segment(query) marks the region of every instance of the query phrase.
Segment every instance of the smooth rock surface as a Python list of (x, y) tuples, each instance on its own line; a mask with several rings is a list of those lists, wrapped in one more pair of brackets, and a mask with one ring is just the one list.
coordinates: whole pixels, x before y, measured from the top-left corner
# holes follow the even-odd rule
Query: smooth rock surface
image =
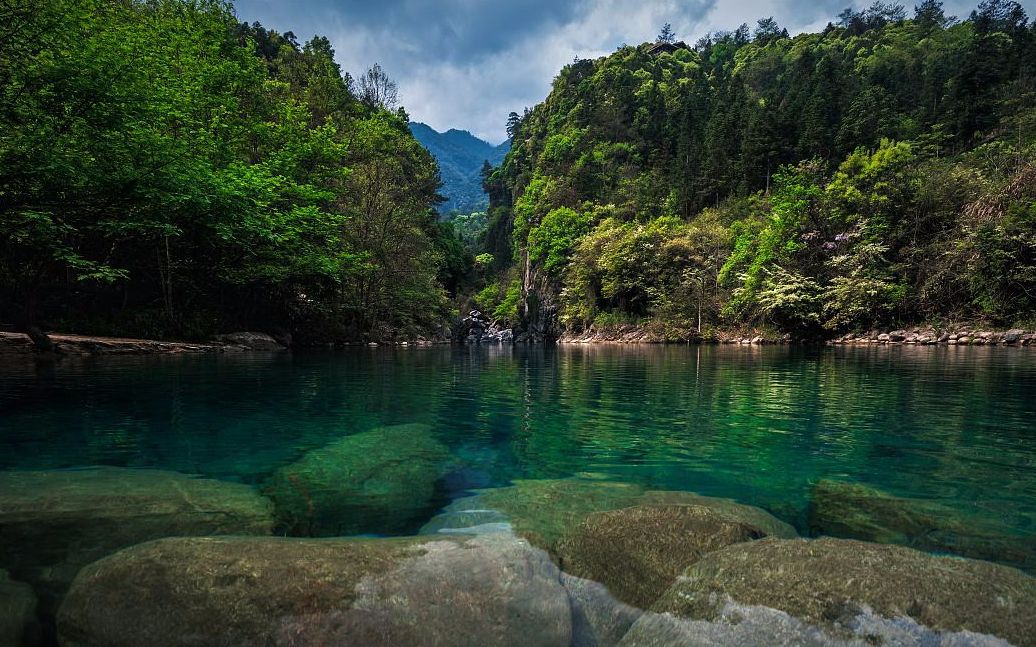
[(285, 346), (280, 343), (271, 335), (265, 333), (253, 332), (239, 332), (234, 333), (219, 335), (215, 338), (218, 342), (251, 350), (271, 351), (278, 350), (284, 350)]
[(886, 619), (908, 618), (937, 632), (969, 632), (992, 635), (1022, 647), (1036, 644), (1036, 580), (1016, 569), (975, 560), (935, 556), (905, 547), (830, 538), (811, 540), (766, 539), (734, 545), (706, 555), (692, 567), (652, 606), (651, 611), (694, 620), (721, 620), (727, 602), (776, 609), (804, 622), (838, 634), (864, 614), (873, 614)]
[(592, 514), (573, 531), (558, 543), (557, 550), (562, 568), (568, 573), (603, 583), (618, 599), (637, 607), (646, 608), (668, 589), (682, 572), (705, 554), (732, 544), (761, 538), (766, 535), (757, 528), (727, 517), (707, 507), (695, 505), (668, 505), (664, 506), (640, 506)]
[(31, 587), (24, 583), (12, 581), (6, 571), (0, 569), (0, 647), (23, 647), (36, 644), (39, 637), (36, 615), (37, 598)]
[(279, 529), (296, 536), (336, 536), (375, 532), (389, 534), (407, 531), (434, 504), (437, 482), (446, 472), (451, 459), (448, 449), (431, 435), (429, 427), (418, 423), (381, 428), (345, 437), (339, 441), (307, 453), (297, 461), (280, 469), (268, 480), (263, 489), (274, 501)]
[(125, 550), (82, 570), (59, 613), (59, 635), (65, 647), (204, 645), (568, 645), (572, 638), (571, 606), (559, 572), (547, 555), (519, 539), (502, 535), (461, 539), (436, 538), (364, 539), (206, 538), (159, 540)]
[[(949, 553), (1011, 565), (1031, 573), (1036, 572), (1036, 520), (1012, 524), (1016, 526), (1033, 526), (1035, 532), (1011, 534), (1004, 530), (1005, 521), (966, 502), (953, 503), (897, 497), (865, 485), (824, 479), (813, 487), (809, 517), (810, 528), (813, 533), (884, 543), (901, 544), (928, 551)], [(1000, 505), (998, 509), (1010, 509), (1009, 505)]]
[(501, 511), (513, 524), (515, 532), (541, 548), (554, 552), (558, 541), (594, 513), (641, 505), (696, 505), (711, 508), (736, 521), (741, 521), (757, 528), (769, 536), (796, 537), (795, 529), (761, 509), (726, 499), (707, 497), (690, 492), (666, 491), (649, 491), (638, 485), (581, 478), (550, 480), (516, 480), (512, 486), (481, 491), (469, 504), (478, 508)]
[(49, 613), (81, 567), (125, 547), (160, 537), (220, 535), (269, 535), (273, 523), (271, 503), (249, 486), (193, 477), (173, 472), (116, 468), (98, 468), (80, 470), (0, 473), (0, 566), (9, 570), (16, 579), (32, 584), (40, 597), (45, 615)]
[(623, 647), (743, 647), (757, 646), (776, 647), (874, 647), (878, 645), (890, 647), (1010, 647), (1006, 641), (990, 636), (966, 631), (956, 632), (935, 631), (908, 618), (883, 618), (865, 610), (847, 620), (837, 629), (812, 625), (781, 611), (767, 607), (740, 605), (727, 600), (715, 620), (693, 620), (666, 613), (645, 613), (619, 643)]
[(572, 647), (609, 647), (619, 644), (623, 637), (644, 612), (640, 609), (628, 605), (615, 599), (603, 584), (589, 580), (562, 573), (561, 582), (568, 593), (572, 611)]

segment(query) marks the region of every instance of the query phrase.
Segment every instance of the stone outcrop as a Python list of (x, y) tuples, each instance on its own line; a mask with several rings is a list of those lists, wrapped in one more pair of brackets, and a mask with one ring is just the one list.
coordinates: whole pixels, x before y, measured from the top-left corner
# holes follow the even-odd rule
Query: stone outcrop
[(888, 331), (873, 331), (847, 334), (834, 339), (830, 343), (838, 345), (863, 345), (867, 344), (890, 345), (918, 345), (922, 346), (937, 345), (962, 346), (1036, 346), (1036, 331), (1028, 331), (1020, 329), (1013, 329), (1006, 331), (992, 331), (966, 327), (939, 329), (932, 327), (923, 327)]
[(133, 547), (93, 564), (81, 572), (61, 610), (58, 623), (59, 637), (65, 647), (96, 647), (196, 645), (472, 645), (569, 645), (572, 640), (572, 608), (559, 571), (544, 553), (515, 538), (499, 535), (461, 539), (442, 538), (360, 539), (205, 538), (161, 540)]
[(284, 350), (287, 346), (268, 334), (256, 332), (239, 332), (215, 336), (215, 340), (220, 343), (228, 346), (243, 350), (273, 351), (280, 350)]
[(39, 633), (35, 615), (37, 603), (36, 595), (29, 585), (11, 580), (7, 572), (0, 569), (0, 647), (23, 647), (36, 644), (39, 638)]
[[(1008, 532), (1003, 520), (964, 502), (953, 503), (898, 497), (864, 485), (824, 479), (813, 486), (809, 516), (812, 533), (884, 543), (901, 544), (928, 551), (945, 552), (1012, 565), (1032, 573), (1036, 571), (1036, 533)], [(1008, 510), (1011, 506), (1005, 504), (997, 508)]]
[(337, 536), (375, 532), (389, 534), (406, 532), (435, 506), (437, 481), (449, 470), (451, 456), (447, 448), (432, 436), (430, 427), (418, 423), (381, 428), (349, 436), (327, 446), (310, 451), (297, 461), (276, 471), (262, 489), (274, 500), (278, 529), (296, 536)]
[(642, 608), (650, 606), (676, 579), (686, 568), (699, 560), (705, 554), (732, 544), (761, 538), (765, 535), (762, 531), (743, 522), (734, 520), (707, 507), (694, 505), (668, 505), (664, 506), (639, 506), (592, 514), (559, 542), (556, 549), (563, 569), (571, 574), (603, 583), (619, 599), (631, 605)]
[(50, 613), (80, 568), (122, 548), (153, 539), (172, 536), (249, 535), (269, 535), (273, 522), (271, 504), (249, 486), (206, 479), (197, 479), (173, 472), (111, 468), (84, 470), (0, 473), (0, 567), (8, 569), (15, 578), (33, 585), (40, 597), (45, 617)]
[[(218, 353), (228, 350), (227, 345), (220, 343), (203, 343), (147, 340), (62, 334), (49, 334), (53, 352), (60, 355), (133, 355)], [(0, 332), (0, 353), (31, 354), (37, 351), (29, 336), (21, 333)]]
[(457, 336), (459, 340), (469, 345), (488, 344), (515, 343), (514, 331), (510, 328), (506, 328), (491, 320), (478, 310), (472, 310), (467, 316), (462, 319)]
[[(891, 626), (913, 623), (937, 632), (966, 632), (995, 636), (1021, 647), (1036, 645), (1036, 580), (1016, 569), (975, 560), (935, 556), (905, 547), (831, 538), (812, 540), (787, 540), (769, 539), (737, 544), (708, 554), (695, 564), (650, 608), (655, 613), (692, 621), (721, 621), (729, 603), (775, 610), (834, 635), (847, 639), (865, 636), (867, 623)], [(632, 640), (628, 644), (651, 644)]]

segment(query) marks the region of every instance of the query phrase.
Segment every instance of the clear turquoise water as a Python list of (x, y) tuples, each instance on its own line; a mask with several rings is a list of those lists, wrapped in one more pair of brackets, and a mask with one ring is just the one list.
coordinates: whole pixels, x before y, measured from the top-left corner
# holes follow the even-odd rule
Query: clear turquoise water
[(558, 348), (378, 348), (331, 354), (290, 353), (205, 356), (64, 359), (54, 364), (0, 357), (0, 470), (19, 470), (108, 465), (166, 469), (257, 484), (277, 468), (342, 436), (389, 424), (423, 421), (467, 466), (444, 479), (442, 502), (473, 487), (504, 485), (517, 478), (554, 478), (578, 474), (734, 498), (763, 507), (804, 529), (810, 485), (824, 476), (870, 484), (896, 495), (980, 504), (1013, 533), (1036, 533), (1036, 350), (988, 348), (803, 348), (566, 346)]

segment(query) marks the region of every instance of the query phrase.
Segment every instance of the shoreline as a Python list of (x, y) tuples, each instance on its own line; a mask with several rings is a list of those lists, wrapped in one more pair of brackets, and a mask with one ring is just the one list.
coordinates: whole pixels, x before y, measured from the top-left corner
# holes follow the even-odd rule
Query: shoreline
[(579, 334), (567, 333), (558, 338), (557, 344), (699, 344), (722, 345), (780, 345), (803, 344), (828, 345), (883, 345), (1036, 347), (1036, 331), (1017, 328), (1006, 330), (995, 331), (973, 326), (962, 326), (939, 328), (929, 326), (888, 331), (876, 330), (863, 333), (850, 333), (831, 339), (796, 339), (788, 334), (779, 336), (771, 332), (757, 331), (730, 331), (714, 332), (701, 336), (695, 331), (675, 335), (644, 328), (631, 327), (607, 331), (595, 331)]
[(243, 338), (233, 335), (222, 340), (203, 342), (169, 341), (57, 333), (48, 334), (54, 350), (46, 353), (38, 349), (27, 334), (14, 332), (0, 332), (0, 354), (31, 355), (154, 355), (203, 354), (254, 351), (271, 351), (287, 349), (267, 336)]
[[(767, 345), (888, 346), (969, 346), (1036, 347), (1036, 331), (1020, 329), (992, 331), (970, 326), (959, 326), (941, 330), (931, 327), (847, 334), (833, 339), (821, 340), (794, 339), (788, 334), (778, 336), (771, 332), (755, 331), (735, 331), (713, 332), (701, 337), (696, 332), (677, 334), (644, 328), (633, 327), (576, 334), (567, 333), (554, 340), (540, 343), (563, 345), (674, 345), (681, 344), (762, 346)], [(206, 342), (173, 341), (56, 333), (49, 335), (54, 349), (48, 353), (39, 351), (26, 333), (0, 332), (0, 355), (165, 355), (231, 353), (252, 351), (269, 352), (289, 350), (288, 346), (263, 333), (237, 333), (218, 336), (215, 340)], [(461, 342), (437, 342), (420, 339), (412, 342), (355, 342), (342, 347), (426, 347), (450, 343), (465, 345)], [(486, 339), (473, 345), (494, 346), (535, 344)]]

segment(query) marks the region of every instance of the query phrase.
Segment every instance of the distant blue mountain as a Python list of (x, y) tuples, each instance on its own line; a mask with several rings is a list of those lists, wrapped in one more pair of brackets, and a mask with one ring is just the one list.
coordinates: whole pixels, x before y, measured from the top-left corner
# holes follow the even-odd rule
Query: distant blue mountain
[(440, 214), (467, 213), (486, 210), (489, 199), (482, 189), (481, 170), (485, 161), (495, 166), (500, 165), (510, 148), (509, 140), (498, 146), (494, 146), (466, 131), (452, 129), (444, 133), (439, 133), (427, 125), (419, 122), (411, 122), (410, 127), (413, 135), (437, 160), (440, 168), (443, 185), (440, 193), (449, 200), (439, 206)]

